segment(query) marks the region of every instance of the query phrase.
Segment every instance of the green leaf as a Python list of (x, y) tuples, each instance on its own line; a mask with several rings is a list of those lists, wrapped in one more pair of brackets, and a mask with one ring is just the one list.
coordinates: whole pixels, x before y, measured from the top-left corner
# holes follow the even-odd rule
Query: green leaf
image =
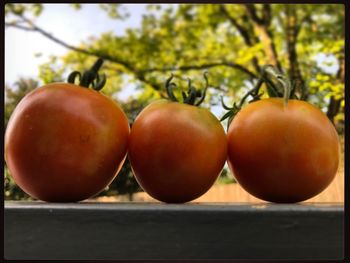
[(234, 114), (232, 111), (228, 111), (230, 112), (226, 112), (220, 119), (220, 123), (221, 122), (230, 117)]

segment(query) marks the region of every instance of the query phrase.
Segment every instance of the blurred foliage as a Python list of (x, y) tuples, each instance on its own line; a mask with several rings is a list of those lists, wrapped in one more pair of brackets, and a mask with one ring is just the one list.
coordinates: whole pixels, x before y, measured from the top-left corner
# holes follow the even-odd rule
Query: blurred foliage
[[(226, 4), (149, 4), (142, 18), (140, 27), (127, 29), (124, 34), (109, 31), (88, 38), (75, 47), (70, 46), (69, 40), (59, 40), (61, 36), (45, 35), (50, 39), (71, 49), (62, 57), (53, 56), (41, 66), (39, 78), (42, 83), (64, 80), (70, 71), (86, 69), (94, 62), (97, 56), (104, 58), (105, 62), (103, 69), (108, 79), (106, 87), (102, 92), (116, 100), (124, 109), (131, 123), (141, 109), (151, 101), (164, 96), (164, 83), (171, 73), (185, 83), (187, 76), (191, 78), (195, 87), (204, 87), (202, 73), (208, 70), (210, 87), (203, 106), (209, 108), (219, 104), (219, 97), (223, 95), (227, 104), (240, 100), (246, 90), (256, 83), (262, 66), (266, 64), (279, 63), (286, 73), (293, 77), (297, 76), (306, 90), (307, 100), (322, 109), (336, 125), (344, 126), (344, 63), (345, 7), (340, 4)], [(35, 26), (35, 17), (46, 11), (44, 4), (5, 4), (5, 25), (21, 29), (26, 28), (41, 33)], [(121, 173), (108, 189), (100, 194), (122, 194), (140, 190), (132, 175), (127, 161)], [(102, 12), (112, 19), (128, 21), (130, 14), (125, 4), (99, 4)], [(131, 97), (125, 101), (118, 99), (119, 94), (131, 87)], [(5, 103), (5, 123), (16, 102)], [(224, 169), (218, 182), (231, 182), (228, 176)], [(85, 4), (70, 4), (77, 10), (83, 9)], [(49, 33), (50, 28), (39, 28)]]
[(23, 4), (7, 3), (5, 6), (5, 15), (13, 14), (16, 15), (22, 15), (25, 13), (30, 13), (35, 16), (39, 16), (42, 13), (43, 9), (43, 5), (41, 4)]
[(236, 183), (236, 181), (234, 177), (230, 172), (228, 168), (225, 167), (222, 171), (216, 182), (216, 184), (227, 184)]
[(53, 56), (51, 56), (48, 62), (44, 63), (39, 66), (39, 78), (43, 84), (48, 84), (54, 82), (62, 82), (64, 81), (63, 74), (66, 72), (64, 67), (56, 65), (57, 59), (57, 57)]
[(7, 200), (33, 200), (33, 199), (19, 188), (14, 181), (10, 174), (9, 170), (5, 164), (4, 169), (4, 199)]
[(127, 158), (121, 170), (117, 176), (109, 186), (95, 197), (102, 196), (128, 195), (129, 202), (133, 200), (133, 194), (136, 192), (142, 191), (142, 189), (137, 182), (131, 170), (130, 162), (129, 162), (128, 158)]
[[(39, 86), (38, 81), (31, 79), (27, 79), (21, 78), (13, 85), (15, 87), (5, 86), (5, 104), (4, 123), (6, 128), (9, 120), (16, 106), (24, 96)], [(28, 195), (21, 190), (15, 183), (11, 176), (9, 171), (6, 165), (4, 167), (4, 194), (6, 200), (27, 200), (32, 199)]]
[(14, 83), (14, 87), (11, 87), (7, 85), (5, 87), (5, 108), (4, 119), (5, 127), (7, 127), (7, 124), (16, 106), (25, 95), (33, 90), (38, 87), (39, 84), (37, 80), (31, 79), (20, 78), (19, 80)]

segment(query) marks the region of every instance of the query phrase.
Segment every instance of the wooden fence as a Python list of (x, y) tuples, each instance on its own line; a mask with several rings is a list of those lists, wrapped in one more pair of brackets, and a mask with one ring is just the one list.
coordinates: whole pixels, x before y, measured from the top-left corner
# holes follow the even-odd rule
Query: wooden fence
[[(206, 194), (191, 202), (246, 202), (250, 203), (263, 202), (265, 202), (261, 200), (256, 198), (249, 194), (238, 184), (229, 184), (225, 185), (214, 185)], [(344, 168), (340, 167), (338, 172), (335, 178), (331, 184), (324, 191), (318, 195), (306, 201), (307, 202), (330, 203), (344, 203)], [(133, 201), (138, 202), (157, 202), (145, 192), (140, 192), (133, 195)], [(93, 201), (105, 202), (128, 201), (128, 196), (114, 196), (112, 197), (101, 197)]]
[[(206, 194), (191, 202), (237, 202), (250, 203), (265, 202), (261, 200), (254, 197), (245, 191), (239, 184), (235, 183), (236, 184), (218, 185), (220, 184), (214, 185)], [(344, 153), (343, 142), (342, 144), (342, 151), (340, 163), (338, 171), (336, 176), (332, 183), (320, 194), (312, 198), (305, 201), (305, 202), (320, 203), (344, 203)], [(100, 197), (95, 199), (90, 199), (86, 201), (90, 202), (92, 201), (105, 202), (129, 201), (129, 197), (127, 195), (123, 196)], [(133, 202), (157, 202), (157, 201), (144, 192), (134, 193), (133, 198)]]

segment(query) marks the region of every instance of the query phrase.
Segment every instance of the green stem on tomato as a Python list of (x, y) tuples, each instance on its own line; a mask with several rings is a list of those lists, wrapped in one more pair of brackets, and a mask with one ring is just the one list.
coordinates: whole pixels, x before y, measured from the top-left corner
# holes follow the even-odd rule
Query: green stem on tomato
[(274, 66), (270, 65), (264, 65), (262, 69), (260, 77), (255, 87), (251, 89), (243, 96), (238, 105), (235, 102), (231, 108), (224, 104), (223, 97), (221, 97), (221, 102), (224, 109), (228, 110), (220, 120), (221, 121), (228, 119), (228, 127), (234, 117), (240, 110), (248, 97), (251, 96), (254, 98), (248, 102), (258, 101), (263, 94), (263, 92), (259, 94), (261, 86), (265, 82), (268, 93), (270, 97), (283, 97), (284, 105), (286, 107), (288, 103), (288, 100), (291, 96), (291, 85), (289, 79), (277, 70)]
[(276, 79), (276, 77), (275, 77), (278, 73), (274, 66), (273, 66), (269, 64), (262, 67), (261, 78), (266, 85), (266, 87), (269, 97), (280, 97), (283, 95), (280, 91), (280, 86), (279, 88), (277, 84), (279, 84)]
[(81, 74), (79, 71), (73, 71), (73, 72), (69, 74), (68, 79), (67, 78), (68, 83), (74, 84), (75, 83), (75, 79), (78, 77), (79, 82), (79, 86), (85, 87), (87, 88), (91, 85), (93, 89), (98, 91), (102, 89), (106, 82), (106, 77), (104, 73), (102, 76), (98, 74), (98, 72), (101, 67), (103, 63), (103, 59), (99, 58), (97, 60), (91, 68)]
[(206, 95), (206, 92), (209, 86), (209, 83), (207, 75), (208, 73), (206, 70), (203, 75), (206, 83), (205, 87), (202, 93), (199, 90), (197, 93), (197, 97), (201, 98), (200, 99), (195, 105), (195, 106), (199, 106), (204, 100)]
[(172, 73), (171, 75), (166, 81), (165, 86), (167, 94), (169, 99), (175, 102), (178, 102), (177, 98), (174, 95), (172, 88), (177, 86), (175, 85), (177, 84), (172, 83), (171, 81), (173, 78), (174, 77)]
[[(181, 92), (182, 98), (182, 103), (189, 104), (189, 105), (198, 106), (204, 101), (206, 94), (207, 89), (209, 85), (208, 79), (207, 76), (207, 72), (204, 72), (204, 77), (206, 84), (205, 88), (204, 88), (203, 92), (199, 91), (194, 86), (193, 88), (191, 79), (188, 78), (188, 87), (187, 92), (183, 91)], [(174, 77), (172, 73), (171, 76), (167, 79), (165, 83), (165, 87), (168, 97), (171, 101), (178, 102), (180, 102), (176, 97), (174, 94), (173, 88), (176, 88), (177, 86), (175, 83), (171, 82)], [(196, 102), (197, 97), (198, 98), (200, 99)]]
[(286, 107), (288, 103), (288, 101), (290, 97), (291, 90), (291, 86), (289, 80), (283, 76), (279, 76), (278, 79), (279, 81), (282, 85), (284, 89), (284, 96), (283, 98), (284, 102), (284, 106)]
[[(265, 68), (265, 72), (263, 72), (267, 74), (263, 74), (263, 78), (265, 79), (265, 82), (274, 83), (274, 81), (275, 81), (281, 85), (283, 89), (283, 95), (284, 105), (287, 106), (288, 102), (289, 97), (290, 99), (291, 91), (291, 85), (289, 79), (279, 72), (273, 66), (269, 65), (268, 64)], [(273, 85), (277, 92), (279, 96), (277, 97), (280, 97), (280, 95), (277, 88)]]

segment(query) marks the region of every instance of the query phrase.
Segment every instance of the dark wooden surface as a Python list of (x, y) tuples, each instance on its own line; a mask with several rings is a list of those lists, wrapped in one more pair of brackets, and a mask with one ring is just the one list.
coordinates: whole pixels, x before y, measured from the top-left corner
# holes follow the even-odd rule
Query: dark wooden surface
[(293, 205), (224, 203), (214, 204), (192, 204), (173, 205), (157, 203), (89, 203), (67, 204), (52, 204), (40, 202), (5, 202), (4, 249), (6, 259), (272, 259), (276, 260), (289, 259), (338, 260), (343, 258), (344, 251), (344, 208), (342, 204), (297, 204)]

